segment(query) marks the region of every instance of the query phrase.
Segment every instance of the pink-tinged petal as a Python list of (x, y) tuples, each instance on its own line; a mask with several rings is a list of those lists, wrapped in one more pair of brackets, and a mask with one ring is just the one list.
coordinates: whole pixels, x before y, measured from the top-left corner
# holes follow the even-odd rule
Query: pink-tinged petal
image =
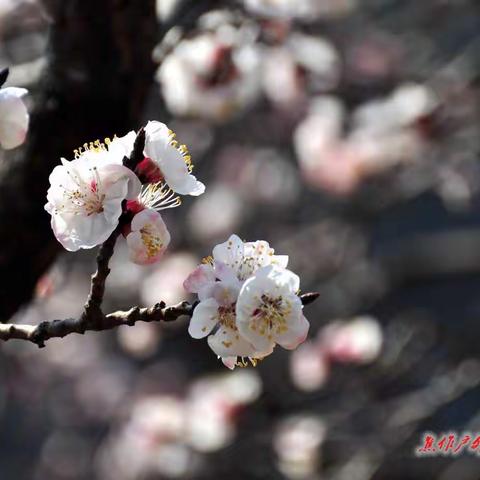
[(216, 278), (213, 268), (210, 264), (202, 264), (197, 267), (187, 278), (184, 282), (183, 285), (186, 291), (190, 293), (197, 293), (206, 286), (210, 284), (215, 282)]
[(236, 271), (231, 267), (220, 261), (214, 261), (214, 269), (216, 277), (220, 280), (228, 283), (232, 283), (238, 280)]
[(203, 338), (209, 334), (218, 323), (218, 304), (214, 299), (210, 298), (199, 303), (194, 310), (189, 326), (188, 331), (191, 337), (197, 339)]
[(8, 87), (0, 90), (0, 143), (4, 149), (12, 149), (20, 145), (24, 142), (28, 128), (29, 122), (29, 115), (25, 104), (21, 98), (27, 93), (27, 90), (14, 87)]
[(301, 390), (306, 391), (313, 391), (322, 387), (328, 379), (330, 371), (330, 363), (327, 355), (325, 354), (317, 343), (310, 342), (306, 342), (301, 345), (292, 354), (290, 360), (290, 372), (294, 385)]
[(289, 350), (293, 350), (306, 340), (310, 326), (308, 320), (301, 314), (295, 321), (291, 320), (287, 322), (288, 326), (288, 330), (284, 333), (280, 335), (276, 335), (275, 340), (278, 344), (284, 348)]
[(57, 239), (67, 251), (76, 251), (80, 249), (90, 249), (104, 242), (110, 235), (116, 227), (118, 222), (108, 222), (102, 214), (96, 214), (89, 217), (79, 217), (71, 220), (68, 216), (53, 215), (51, 222), (52, 229)]
[(222, 362), (225, 366), (231, 370), (234, 370), (236, 366), (237, 361), (237, 357), (235, 356), (232, 356), (228, 357), (221, 357)]
[(130, 252), (130, 259), (135, 263), (142, 265), (150, 264), (159, 260), (164, 253), (170, 242), (170, 235), (166, 226), (160, 214), (153, 210), (146, 209), (135, 215), (131, 223), (131, 232), (127, 235), (126, 239)]
[(104, 189), (122, 180), (127, 182), (128, 188), (125, 197), (128, 200), (136, 200), (141, 191), (141, 183), (137, 176), (128, 168), (122, 165), (118, 165), (114, 163), (103, 165), (98, 166), (99, 175), (100, 173), (104, 179)]
[(350, 363), (368, 363), (374, 360), (379, 354), (381, 350), (383, 338), (381, 329), (379, 324), (373, 317), (362, 316), (345, 323), (334, 323), (325, 328), (321, 331), (320, 338), (321, 344), (332, 360), (339, 362)]

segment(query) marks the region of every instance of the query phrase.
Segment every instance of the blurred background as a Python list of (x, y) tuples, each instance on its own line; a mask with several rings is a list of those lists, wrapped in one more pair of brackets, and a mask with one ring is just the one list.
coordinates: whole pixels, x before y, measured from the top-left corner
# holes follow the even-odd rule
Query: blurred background
[(479, 148), (480, 8), (477, 0), (156, 0), (60, 1), (0, 0), (0, 67), (10, 66), (9, 85), (28, 87), (32, 121), (27, 145), (0, 159), (0, 276), (1, 320), (30, 323), (79, 315), (87, 295), (96, 252), (60, 253), (44, 209), (48, 175), (61, 156), (72, 158), (72, 150), (85, 142), (137, 129), (151, 119), (166, 122), (190, 149), (196, 176), (208, 186), (205, 194), (163, 215), (173, 238), (167, 255), (156, 266), (142, 267), (129, 262), (125, 242), (118, 242), (107, 284), (106, 311), (187, 299), (181, 283), (197, 264), (233, 232), (246, 240), (267, 239), (279, 254), (290, 255), (290, 268), (300, 275), (302, 291), (319, 291), (321, 299), (304, 310), (312, 326), (308, 341), (295, 352), (277, 351), (254, 368), (226, 370), (204, 343), (187, 337), (187, 320), (161, 325), (147, 324), (49, 341), (45, 349), (16, 340), (0, 346), (0, 479), (5, 480), (114, 480), (197, 479), (382, 480), (479, 479), (480, 463), (475, 453), (419, 458), (414, 454), (423, 441), (423, 432), (480, 432), (480, 277)]

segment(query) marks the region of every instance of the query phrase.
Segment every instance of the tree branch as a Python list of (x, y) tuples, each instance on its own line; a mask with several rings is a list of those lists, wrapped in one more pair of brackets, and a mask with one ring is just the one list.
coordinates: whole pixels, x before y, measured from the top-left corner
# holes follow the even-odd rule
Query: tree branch
[[(96, 310), (85, 312), (79, 319), (72, 319), (56, 320), (43, 322), (38, 325), (30, 325), (0, 324), (0, 340), (7, 341), (13, 339), (29, 341), (37, 345), (41, 348), (45, 346), (46, 341), (52, 338), (61, 338), (74, 333), (83, 334), (87, 331), (97, 331), (110, 330), (123, 325), (133, 326), (137, 322), (157, 322), (162, 321), (169, 322), (177, 320), (181, 316), (191, 317), (197, 303), (182, 302), (168, 307), (163, 301), (149, 308), (134, 307), (127, 311), (118, 311), (105, 315)], [(307, 293), (300, 296), (303, 304), (309, 304), (319, 296), (315, 293)]]

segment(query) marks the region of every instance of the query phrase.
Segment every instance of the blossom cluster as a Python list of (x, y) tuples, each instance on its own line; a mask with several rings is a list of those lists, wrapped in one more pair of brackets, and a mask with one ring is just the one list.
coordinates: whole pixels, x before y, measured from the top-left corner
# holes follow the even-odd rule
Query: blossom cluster
[(173, 132), (164, 124), (156, 121), (149, 121), (145, 128), (144, 158), (132, 171), (124, 165), (124, 160), (132, 154), (136, 136), (133, 130), (123, 137), (87, 143), (75, 152), (75, 158), (71, 161), (61, 158), (62, 164), (56, 167), (51, 174), (45, 209), (51, 216), (51, 225), (57, 240), (69, 251), (92, 248), (104, 242), (117, 228), (122, 217), (122, 232), (129, 247), (131, 261), (142, 265), (156, 262), (163, 254), (170, 241), (170, 235), (160, 213), (161, 210), (175, 207), (181, 204), (180, 194), (198, 196), (206, 189), (191, 173), (193, 168), (187, 147), (178, 143)]
[(300, 285), (298, 276), (286, 268), (288, 263), (288, 256), (276, 254), (266, 241), (244, 242), (236, 235), (232, 235), (228, 240), (214, 248), (212, 257), (208, 258), (192, 272), (184, 282), (184, 287), (188, 292), (197, 294), (200, 301), (194, 311), (189, 328), (190, 336), (198, 339), (206, 337), (210, 347), (228, 368), (232, 369), (237, 365), (247, 365), (249, 359), (252, 364), (272, 353), (277, 343), (285, 349), (294, 349), (305, 340), (309, 329), (309, 323), (302, 313), (303, 306), (298, 294)]

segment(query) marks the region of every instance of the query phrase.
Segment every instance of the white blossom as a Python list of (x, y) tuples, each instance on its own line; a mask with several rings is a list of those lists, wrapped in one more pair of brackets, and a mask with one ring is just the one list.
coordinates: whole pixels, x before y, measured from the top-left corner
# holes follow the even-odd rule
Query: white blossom
[(204, 184), (199, 181), (191, 173), (193, 167), (186, 145), (178, 145), (174, 132), (169, 129), (165, 124), (157, 121), (149, 121), (145, 128), (146, 137), (145, 144), (144, 155), (154, 162), (159, 169), (162, 177), (172, 191), (182, 195), (188, 195), (197, 196), (202, 194), (205, 190)]
[(51, 223), (55, 235), (59, 242), (69, 251), (75, 251), (82, 248), (91, 248), (105, 241), (117, 226), (122, 210), (122, 201), (126, 199), (132, 199), (137, 197), (140, 191), (140, 182), (133, 172), (121, 164), (120, 155), (116, 147), (111, 153), (108, 148), (98, 143), (87, 145), (84, 151), (77, 153), (78, 157), (72, 161), (68, 161), (62, 158), (62, 165), (55, 167), (49, 178), (50, 183), (45, 208), (52, 216)]
[(242, 282), (251, 276), (260, 268), (269, 265), (277, 265), (282, 268), (286, 268), (288, 261), (288, 255), (274, 255), (274, 250), (266, 241), (244, 242), (234, 233), (228, 240), (214, 247), (213, 256), (205, 259), (205, 263), (197, 267), (184, 282), (184, 287), (188, 292), (198, 294), (200, 301), (210, 297), (212, 289), (218, 280), (240, 287)]
[(192, 116), (217, 121), (222, 121), (248, 106), (257, 97), (260, 90), (260, 55), (258, 49), (246, 39), (235, 38), (241, 36), (232, 25), (229, 34), (225, 34), (227, 29), (204, 33), (193, 38), (182, 40), (164, 60), (157, 74), (167, 106), (175, 115)]
[(170, 235), (166, 226), (160, 214), (154, 210), (145, 209), (135, 215), (131, 223), (131, 232), (127, 235), (126, 240), (130, 253), (130, 259), (135, 263), (142, 265), (154, 263), (160, 259), (170, 242)]
[(271, 265), (259, 269), (256, 274), (244, 283), (240, 292), (236, 306), (237, 326), (242, 336), (246, 339), (259, 351), (265, 351), (277, 344), (287, 349), (294, 349), (305, 340), (309, 329), (309, 323), (303, 315), (303, 305), (298, 295), (299, 287), (299, 277), (291, 271)]
[[(248, 282), (256, 278), (257, 274), (269, 266), (283, 272), (288, 262), (288, 256), (274, 255), (274, 251), (266, 241), (244, 242), (236, 235), (232, 235), (227, 241), (214, 247), (213, 256), (206, 259), (204, 264), (197, 267), (184, 282), (185, 290), (198, 295), (200, 302), (195, 308), (188, 331), (192, 337), (198, 339), (208, 337), (208, 345), (227, 367), (232, 369), (237, 365), (246, 365), (249, 360), (253, 364), (273, 352), (275, 342), (266, 343), (259, 348), (240, 330), (238, 320), (238, 305), (242, 303), (241, 293)], [(297, 302), (301, 303), (297, 296), (293, 295)], [(291, 348), (297, 346), (292, 344)]]
[(0, 144), (5, 149), (12, 149), (20, 145), (24, 142), (28, 128), (29, 122), (29, 115), (25, 104), (22, 99), (28, 92), (25, 88), (7, 87), (0, 89)]
[(350, 363), (366, 364), (375, 360), (380, 354), (383, 342), (383, 334), (379, 323), (375, 318), (367, 316), (360, 316), (346, 322), (338, 321), (330, 324), (320, 333), (320, 344), (327, 354), (334, 360), (339, 362)]

